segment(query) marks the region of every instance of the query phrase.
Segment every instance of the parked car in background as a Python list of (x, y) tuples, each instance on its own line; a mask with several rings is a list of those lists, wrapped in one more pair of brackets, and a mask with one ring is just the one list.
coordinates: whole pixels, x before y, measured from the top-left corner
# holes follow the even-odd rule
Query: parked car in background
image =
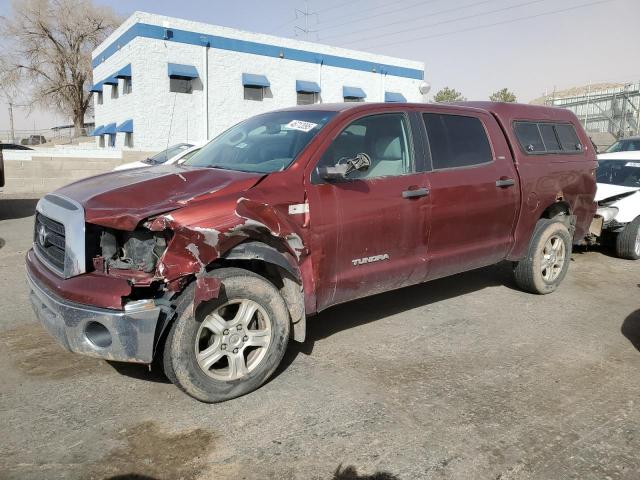
[(23, 145), (39, 145), (43, 144), (47, 142), (46, 138), (42, 135), (31, 135), (27, 138), (22, 140), (21, 143)]
[(619, 140), (606, 149), (604, 153), (612, 153), (630, 151), (640, 151), (640, 136), (636, 136), (634, 137), (630, 137)]
[(594, 216), (596, 155), (576, 116), (570, 110), (507, 103), (473, 102), (458, 104), (355, 103), (311, 105), (261, 114), (243, 121), (212, 140), (185, 163), (137, 170), (135, 177), (120, 171), (78, 181), (40, 199), (36, 209), (33, 248), (27, 253), (26, 266), (31, 302), (39, 319), (62, 346), (74, 352), (112, 360), (150, 364), (156, 357), (170, 380), (193, 397), (206, 402), (218, 402), (246, 394), (262, 385), (278, 366), (291, 339), (304, 342), (307, 317), (333, 305), (501, 262), (512, 262), (516, 283), (527, 292), (545, 295), (556, 290), (569, 270), (572, 245), (583, 240)]
[(598, 207), (592, 228), (591, 242), (614, 243), (616, 254), (621, 258), (636, 260), (640, 259), (640, 151), (627, 151), (629, 152), (606, 153), (598, 156), (597, 183), (597, 190), (596, 199)]
[(168, 148), (144, 160), (123, 164), (116, 167), (113, 171), (118, 171), (164, 164), (171, 164), (186, 160), (201, 148), (201, 145), (195, 145), (187, 143), (179, 143)]
[(11, 143), (0, 143), (0, 150), (33, 150), (32, 148), (22, 145), (15, 144)]

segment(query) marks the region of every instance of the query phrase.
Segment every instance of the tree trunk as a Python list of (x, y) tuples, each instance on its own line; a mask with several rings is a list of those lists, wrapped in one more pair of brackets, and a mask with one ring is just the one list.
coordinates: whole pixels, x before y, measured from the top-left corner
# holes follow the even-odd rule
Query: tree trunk
[(74, 137), (79, 137), (85, 135), (84, 126), (84, 110), (74, 110), (74, 119), (73, 117), (74, 125)]

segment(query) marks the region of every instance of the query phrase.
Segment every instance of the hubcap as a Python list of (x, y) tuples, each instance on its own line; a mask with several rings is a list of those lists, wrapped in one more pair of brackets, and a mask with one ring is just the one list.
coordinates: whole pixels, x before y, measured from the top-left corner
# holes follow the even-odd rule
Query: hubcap
[(249, 299), (242, 299), (228, 302), (217, 308), (204, 319), (199, 328), (195, 342), (195, 354), (199, 366), (207, 375), (215, 379), (227, 381), (241, 378), (247, 375), (257, 367), (264, 358), (271, 342), (272, 323), (269, 317), (259, 304)]
[(635, 254), (639, 256), (640, 256), (640, 227), (639, 227), (637, 232), (635, 244)]
[(555, 235), (549, 238), (545, 244), (542, 254), (541, 271), (543, 278), (546, 282), (553, 282), (558, 278), (563, 268), (565, 262), (566, 252), (565, 245), (562, 239), (559, 236)]

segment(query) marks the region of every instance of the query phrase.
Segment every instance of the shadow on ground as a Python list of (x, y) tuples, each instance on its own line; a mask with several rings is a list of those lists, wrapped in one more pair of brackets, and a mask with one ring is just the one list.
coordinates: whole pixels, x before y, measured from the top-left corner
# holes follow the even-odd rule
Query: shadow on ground
[(371, 475), (359, 475), (355, 467), (349, 466), (343, 469), (339, 466), (331, 480), (398, 480), (400, 479), (396, 476), (387, 472), (377, 472)]
[(34, 215), (35, 209), (38, 199), (2, 199), (0, 196), (0, 220), (6, 220), (24, 218)]
[(406, 311), (488, 288), (501, 285), (513, 289), (517, 289), (512, 276), (511, 262), (504, 262), (497, 265), (483, 268), (373, 296), (332, 307), (307, 320), (307, 336), (304, 343), (291, 342), (286, 354), (272, 378), (275, 378), (291, 365), (299, 353), (311, 355), (315, 342), (328, 337), (338, 332), (370, 323)]
[(638, 309), (625, 318), (621, 327), (621, 332), (631, 343), (640, 353), (640, 309)]

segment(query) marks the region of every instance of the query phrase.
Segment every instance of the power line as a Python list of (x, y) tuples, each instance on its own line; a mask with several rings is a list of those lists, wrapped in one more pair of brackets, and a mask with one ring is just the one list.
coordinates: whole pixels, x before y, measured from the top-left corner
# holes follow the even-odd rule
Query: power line
[(344, 34), (340, 34), (323, 37), (323, 40), (345, 36), (349, 36), (354, 34), (361, 33), (377, 28), (385, 28), (394, 25), (422, 19), (431, 17), (460, 10), (467, 8), (471, 8), (479, 5), (489, 3), (496, 0), (483, 0), (477, 2), (449, 9), (443, 10), (425, 15), (408, 19), (403, 19), (393, 22), (386, 23), (381, 27), (369, 27), (358, 30), (351, 30)]
[(408, 41), (412, 41), (429, 39), (473, 31), (491, 27), (503, 25), (520, 21), (532, 19), (554, 14), (563, 13), (581, 8), (588, 7), (600, 4), (609, 3), (615, 0), (598, 0), (600, 1), (591, 2), (578, 5), (571, 7), (545, 12), (538, 14), (525, 16), (503, 21), (453, 31), (444, 33), (431, 35), (393, 42), (386, 42), (382, 44), (375, 44), (367, 48), (378, 48), (382, 46), (390, 46), (405, 43)]
[[(521, 3), (474, 14), (433, 23), (410, 28), (384, 35), (387, 36), (391, 36), (418, 30), (457, 22), (481, 17), (497, 13), (531, 5), (548, 1), (546, 0), (531, 0)], [(346, 44), (358, 43), (381, 38), (379, 33), (378, 35), (374, 35), (344, 42)]]
[[(335, 4), (331, 6), (318, 10), (314, 13), (318, 14), (333, 10), (336, 8), (343, 7), (345, 3), (341, 0)], [(299, 17), (295, 17), (284, 22), (271, 30), (271, 31), (276, 32), (289, 25), (297, 21)], [(363, 0), (353, 0), (350, 4), (351, 5), (359, 2)], [(298, 10), (294, 8), (294, 15), (296, 10)]]
[[(401, 11), (406, 10), (411, 7), (424, 4), (431, 3), (437, 0), (420, 0), (420, 1), (409, 4), (402, 7), (379, 13), (354, 19), (349, 20), (341, 23), (331, 25), (331, 22), (320, 22), (320, 27), (326, 30), (337, 28), (347, 25), (352, 25), (356, 19), (359, 23), (360, 22), (385, 15)], [(325, 23), (329, 23), (329, 26), (324, 26)], [(387, 5), (382, 5), (383, 7)]]

